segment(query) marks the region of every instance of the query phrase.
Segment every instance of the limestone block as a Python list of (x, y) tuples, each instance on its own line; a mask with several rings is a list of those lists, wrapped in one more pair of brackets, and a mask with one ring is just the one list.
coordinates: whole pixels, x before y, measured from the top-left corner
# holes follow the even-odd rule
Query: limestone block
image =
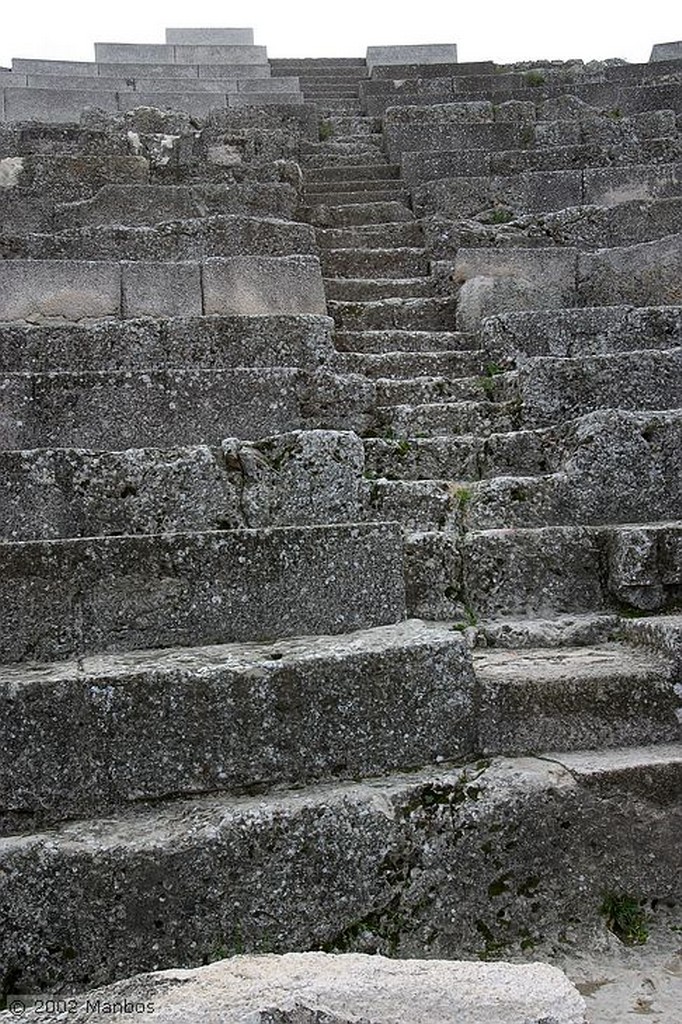
[(167, 44), (180, 45), (210, 45), (227, 46), (243, 45), (252, 46), (254, 42), (254, 33), (252, 28), (167, 28), (165, 32), (165, 39)]
[(86, 109), (94, 108), (113, 113), (117, 110), (117, 94), (111, 91), (101, 92), (91, 89), (81, 90), (6, 88), (4, 92), (5, 106), (4, 121), (43, 121), (51, 123), (79, 122), (81, 115)]
[(141, 76), (135, 79), (136, 92), (150, 94), (170, 92), (182, 94), (201, 92), (224, 94), (230, 92), (237, 92), (238, 84), (236, 79), (203, 80), (198, 78), (156, 77)]
[[(295, 76), (288, 76), (277, 78), (271, 78), (266, 81), (259, 79), (253, 80), (249, 79), (243, 80), (239, 80), (237, 84), (237, 91), (241, 93), (253, 93), (255, 92), (263, 94), (273, 93), (278, 94), (287, 94), (300, 92), (299, 78)], [(282, 101), (289, 102), (288, 98)]]
[(36, 323), (52, 320), (73, 321), (120, 316), (121, 268), (113, 263), (61, 260), (30, 261), (20, 260), (2, 260), (0, 264), (0, 320), (23, 320)]
[(13, 71), (8, 71), (2, 70), (0, 73), (0, 88), (7, 86), (8, 87), (25, 87), (27, 83), (27, 75)]
[(98, 65), (94, 62), (59, 61), (36, 59), (14, 58), (12, 62), (12, 71), (28, 75), (36, 75), (40, 74), (91, 77), (96, 77), (99, 72)]
[(199, 263), (135, 262), (124, 262), (121, 267), (122, 277), (122, 315), (127, 318), (148, 316), (163, 317), (195, 316), (202, 315), (201, 273)]
[(578, 292), (581, 305), (590, 306), (630, 304), (639, 306), (672, 305), (682, 304), (682, 237), (678, 234), (653, 241), (630, 246), (598, 250), (590, 253), (580, 253), (578, 259)]
[[(193, 65), (200, 79), (214, 79), (227, 78), (242, 79), (246, 78), (269, 79), (271, 75), (270, 63), (241, 63), (237, 65), (228, 63), (224, 64), (206, 64)], [(190, 65), (176, 65), (177, 68), (190, 67)]]
[[(100, 77), (105, 76), (113, 76), (121, 78), (130, 78), (134, 79), (143, 78), (159, 79), (164, 78), (180, 79), (184, 81), (195, 81), (198, 77), (198, 68), (193, 65), (185, 65), (149, 62), (145, 63), (125, 61), (119, 62), (115, 61), (94, 65)], [(185, 88), (184, 84), (179, 86), (180, 89)]]
[(90, 77), (83, 75), (40, 75), (27, 75), (27, 87), (31, 89), (80, 90), (107, 93), (107, 92), (130, 91), (135, 87), (134, 80), (125, 78), (106, 76)]
[[(168, 971), (119, 983), (113, 990), (96, 994), (103, 1003), (126, 1000), (132, 1005), (153, 1000), (160, 1024), (166, 1024), (179, 1015), (190, 1024), (222, 1014), (224, 1024), (249, 1021), (258, 1024), (366, 1024), (369, 1020), (382, 1024), (520, 1024), (582, 1024), (586, 1020), (584, 1000), (562, 971), (547, 964), (513, 965), (506, 963), (489, 964), (424, 960), (398, 960), (363, 954), (294, 953), (281, 956), (241, 956), (192, 971)], [(104, 1018), (86, 1010), (86, 1002), (76, 1014), (76, 1024), (91, 1024)], [(87, 1005), (97, 1006), (94, 994)]]
[(371, 46), (367, 48), (366, 58), (368, 70), (371, 76), (375, 67), (390, 65), (452, 64), (457, 63), (457, 45), (453, 44), (447, 44), (399, 45), (395, 46)]
[(281, 257), (239, 256), (231, 258), (209, 258), (204, 261), (202, 277), (205, 314), (243, 315), (326, 314), (326, 301), (319, 260), (312, 256), (289, 256)]
[(136, 90), (135, 92), (118, 93), (118, 109), (122, 111), (128, 111), (143, 107), (151, 107), (163, 110), (183, 111), (193, 116), (206, 117), (213, 110), (226, 109), (226, 96), (224, 92), (178, 92), (164, 91), (145, 93)]
[(174, 47), (174, 62), (179, 64), (206, 65), (220, 64), (237, 66), (241, 65), (257, 64), (266, 65), (268, 61), (266, 47), (262, 46), (180, 45)]
[(682, 41), (673, 41), (664, 43), (654, 44), (650, 57), (650, 62), (667, 61), (682, 59)]
[(572, 305), (575, 301), (575, 283), (576, 251), (568, 249), (559, 250), (555, 249), (513, 249), (501, 250), (479, 249), (460, 249), (453, 273), (453, 284), (461, 286), (458, 293), (457, 308), (457, 326), (459, 330), (477, 330), (483, 318), (500, 313), (529, 309), (554, 309)]
[(231, 93), (227, 98), (227, 104), (229, 109), (241, 109), (247, 107), (252, 107), (280, 105), (295, 105), (300, 106), (305, 102), (302, 93), (286, 92), (253, 92), (245, 92)]
[(96, 63), (126, 62), (142, 64), (175, 64), (175, 47), (171, 45), (153, 44), (110, 43), (95, 43), (95, 59)]
[(335, 634), (397, 622), (405, 617), (401, 530), (398, 524), (375, 523), (109, 538), (20, 543), (0, 545), (1, 621), (0, 657), (6, 662), (64, 659), (74, 654), (275, 639), (291, 636)]

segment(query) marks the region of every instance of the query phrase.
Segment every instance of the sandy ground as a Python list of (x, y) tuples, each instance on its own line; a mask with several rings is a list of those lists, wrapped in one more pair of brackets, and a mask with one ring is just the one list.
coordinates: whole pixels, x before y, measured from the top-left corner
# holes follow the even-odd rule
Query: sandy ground
[(682, 1024), (682, 928), (673, 917), (662, 918), (651, 921), (649, 940), (642, 946), (625, 946), (615, 937), (609, 937), (603, 948), (588, 954), (577, 954), (553, 962), (564, 969), (586, 1000), (589, 1024)]

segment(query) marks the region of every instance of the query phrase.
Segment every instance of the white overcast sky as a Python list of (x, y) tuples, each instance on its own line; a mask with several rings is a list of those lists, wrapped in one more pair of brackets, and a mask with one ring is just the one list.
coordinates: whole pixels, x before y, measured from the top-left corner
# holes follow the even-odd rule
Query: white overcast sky
[(586, 60), (620, 57), (633, 62), (648, 61), (652, 43), (682, 39), (682, 5), (679, 0), (486, 0), (308, 0), (162, 0), (114, 0), (102, 3), (71, 0), (38, 0), (16, 3), (4, 2), (0, 24), (0, 65), (8, 67), (12, 57), (39, 57), (53, 59), (92, 60), (94, 41), (163, 42), (165, 26), (254, 26), (257, 43), (268, 47), (268, 56), (364, 56), (366, 45), (448, 42), (458, 43), (460, 61), (492, 60), (501, 61), (580, 58)]

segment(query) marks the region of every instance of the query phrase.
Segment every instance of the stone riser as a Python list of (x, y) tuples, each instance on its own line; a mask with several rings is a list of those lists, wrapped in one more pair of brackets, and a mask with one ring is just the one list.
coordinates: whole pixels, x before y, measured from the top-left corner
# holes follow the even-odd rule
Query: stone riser
[(312, 369), (331, 360), (335, 354), (330, 335), (334, 323), (326, 316), (216, 316), (207, 317), (152, 318), (98, 321), (86, 326), (74, 324), (37, 325), (0, 323), (0, 371), (5, 372), (73, 372), (119, 370), (167, 369), (184, 370), (215, 370), (251, 367), (304, 367)]
[(3, 586), (1, 661), (41, 661), (79, 657), (89, 653), (273, 639), (309, 634), (342, 633), (398, 621), (405, 613), (401, 534), (397, 526), (389, 524), (357, 525), (234, 531), (0, 544)]
[[(605, 891), (637, 892), (646, 900), (676, 899), (677, 823), (674, 795), (679, 788), (679, 755), (669, 746), (610, 754), (563, 754), (563, 766), (543, 760), (500, 761), (363, 783), (331, 786), (269, 798), (210, 799), (112, 820), (104, 826), (90, 823), (68, 825), (45, 836), (8, 838), (0, 843), (2, 899), (8, 915), (3, 935), (2, 960), (21, 962), (20, 990), (36, 992), (66, 981), (77, 989), (153, 968), (195, 964), (237, 951), (318, 948), (347, 951), (356, 948), (413, 957), (510, 956), (529, 944), (555, 943), (570, 917), (573, 935), (585, 940), (604, 925), (598, 914)], [(43, 938), (51, 935), (50, 953)]]
[[(0, 832), (34, 830), (63, 818), (107, 813), (132, 802), (220, 791), (233, 792), (333, 778), (354, 778), (431, 762), (476, 756), (475, 683), (468, 648), (461, 637), (446, 627), (414, 621), (343, 636), (281, 640), (274, 644), (238, 644), (222, 647), (183, 648), (110, 656), (50, 667), (1, 669), (0, 711), (7, 754), (0, 776)], [(78, 734), (79, 742), (73, 747), (66, 738)]]
[(66, 93), (85, 90), (104, 95), (121, 92), (125, 93), (134, 92), (149, 96), (165, 92), (170, 92), (179, 95), (200, 92), (224, 94), (242, 93), (275, 94), (283, 96), (300, 92), (298, 78), (271, 79), (263, 75), (241, 77), (239, 68), (234, 68), (231, 77), (207, 78), (184, 78), (153, 76), (140, 72), (122, 77), (115, 77), (110, 74), (96, 76), (76, 75), (72, 76), (41, 74), (34, 75), (0, 74), (0, 85), (11, 91), (10, 108), (22, 98), (16, 95), (15, 89), (42, 90), (53, 90)]

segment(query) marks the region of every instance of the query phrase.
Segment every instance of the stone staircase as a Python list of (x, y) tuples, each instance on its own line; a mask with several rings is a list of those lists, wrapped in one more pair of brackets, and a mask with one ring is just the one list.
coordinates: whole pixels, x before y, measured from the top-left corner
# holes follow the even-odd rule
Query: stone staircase
[[(379, 65), (357, 60), (277, 61), (268, 82), (297, 82), (285, 106), (254, 99), (200, 112), (182, 95), (84, 113), (80, 90), (58, 89), (58, 107), (39, 107), (43, 124), (12, 116), (0, 130), (0, 329), (3, 595), (0, 706), (6, 754), (0, 775), (0, 891), (6, 919), (0, 940), (0, 979), (4, 992), (78, 990), (149, 969), (200, 964), (236, 952), (317, 949), (438, 957), (556, 956), (573, 939), (590, 946), (606, 892), (628, 893), (650, 904), (679, 901), (680, 683), (680, 434), (679, 61), (592, 70), (572, 65), (538, 71), (446, 64)], [(103, 77), (100, 68), (150, 64), (157, 80), (208, 81), (220, 57), (254, 56), (252, 44), (185, 41), (172, 32), (163, 48), (99, 45), (95, 72), (54, 67), (54, 75)], [(40, 71), (14, 61), (28, 96)], [(591, 104), (617, 90), (619, 116)]]

